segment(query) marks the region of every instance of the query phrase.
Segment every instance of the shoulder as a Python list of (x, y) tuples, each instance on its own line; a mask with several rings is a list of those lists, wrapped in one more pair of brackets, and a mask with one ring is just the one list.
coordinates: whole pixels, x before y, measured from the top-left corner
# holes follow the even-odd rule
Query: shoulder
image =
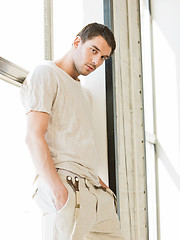
[(45, 93), (49, 95), (54, 94), (56, 94), (58, 87), (59, 86), (55, 71), (51, 65), (45, 62), (43, 62), (43, 63), (36, 66), (32, 69), (23, 83), (20, 89), (22, 97), (24, 95), (31, 95), (35, 94), (39, 95)]
[(26, 78), (23, 84), (24, 85), (29, 85), (34, 84), (39, 85), (46, 84), (44, 85), (52, 84), (56, 84), (56, 81), (55, 72), (53, 68), (48, 62), (45, 61), (40, 64), (34, 67), (30, 72)]
[(49, 74), (53, 74), (54, 72), (54, 70), (50, 63), (47, 61), (45, 61), (40, 64), (34, 67), (32, 71), (30, 72), (29, 76), (38, 75), (45, 75), (51, 73)]

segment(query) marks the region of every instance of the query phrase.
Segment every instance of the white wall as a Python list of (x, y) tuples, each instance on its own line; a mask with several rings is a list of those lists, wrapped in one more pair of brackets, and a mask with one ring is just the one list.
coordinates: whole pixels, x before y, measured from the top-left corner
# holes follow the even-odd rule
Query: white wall
[(170, 1), (172, 0), (152, 0), (152, 16), (153, 38), (154, 70), (155, 92), (156, 122), (158, 171), (159, 183), (159, 202), (160, 224), (160, 235), (162, 240), (167, 240), (171, 239), (176, 240), (180, 238), (179, 218), (180, 214), (180, 144), (180, 80), (179, 82), (180, 74), (180, 35), (179, 31), (180, 27), (180, 16), (179, 14), (180, 4), (179, 0)]
[[(64, 54), (68, 51), (77, 33), (86, 25), (93, 22), (103, 23), (103, 0), (78, 0), (80, 1), (67, 0), (63, 2), (63, 9), (60, 0), (54, 0), (54, 59), (60, 58)], [(93, 108), (94, 124), (96, 140), (96, 144), (99, 155), (99, 162), (98, 164), (100, 177), (108, 184), (108, 175), (107, 152), (107, 147), (106, 124), (106, 112), (105, 89), (105, 66), (103, 65), (93, 73), (86, 77), (80, 77), (85, 87), (89, 89), (92, 95), (93, 99)], [(69, 17), (67, 19), (64, 13)]]
[[(108, 173), (107, 150), (107, 141), (106, 118), (106, 105), (105, 74), (105, 63), (101, 67), (87, 77), (84, 78), (84, 82), (85, 86), (89, 89), (93, 97), (93, 106), (94, 126), (96, 138), (96, 145), (99, 155), (99, 161), (98, 165), (99, 169), (99, 174), (104, 181), (108, 184)], [(103, 0), (84, 0), (83, 3), (83, 24), (85, 25), (92, 22), (104, 23), (103, 6)]]

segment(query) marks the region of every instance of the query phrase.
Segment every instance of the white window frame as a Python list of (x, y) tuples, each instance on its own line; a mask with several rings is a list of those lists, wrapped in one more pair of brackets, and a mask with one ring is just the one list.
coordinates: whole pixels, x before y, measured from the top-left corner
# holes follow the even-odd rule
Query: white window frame
[[(150, 0), (140, 0), (140, 8), (141, 24), (142, 60), (143, 83), (144, 93), (144, 107), (145, 111), (144, 116), (145, 128), (146, 150), (146, 167), (147, 189), (148, 213), (148, 225), (149, 239), (158, 240), (160, 239), (160, 234), (159, 211), (159, 195), (158, 172), (158, 167), (156, 149), (157, 140), (156, 131), (156, 125), (155, 104), (154, 93), (155, 93), (154, 89), (153, 62), (153, 54), (152, 31), (152, 24), (151, 13)], [(151, 88), (147, 88), (150, 86), (149, 83), (151, 84)], [(150, 121), (149, 116), (152, 116)]]
[[(53, 0), (44, 0), (44, 59), (47, 60), (52, 60), (53, 58)], [(26, 77), (29, 72), (28, 71), (13, 63), (1, 57), (0, 58), (0, 79), (19, 87), (21, 86)]]

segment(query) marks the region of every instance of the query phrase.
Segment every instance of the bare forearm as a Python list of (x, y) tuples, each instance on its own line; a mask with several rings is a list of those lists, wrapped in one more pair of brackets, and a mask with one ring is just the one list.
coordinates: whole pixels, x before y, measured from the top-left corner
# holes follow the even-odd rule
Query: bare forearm
[(49, 187), (52, 193), (55, 206), (57, 210), (61, 209), (67, 200), (68, 196), (68, 192), (66, 188), (62, 182), (57, 172), (56, 171), (53, 160), (50, 153), (48, 145), (45, 139), (45, 134), (47, 130), (49, 118), (49, 114), (42, 112), (30, 111), (27, 115), (27, 127), (26, 142), (30, 151), (33, 162), (37, 171), (41, 178), (43, 178), (46, 183)]
[(47, 143), (44, 137), (42, 136), (29, 136), (28, 138), (27, 136), (26, 142), (28, 146), (33, 162), (38, 173), (44, 180), (49, 186), (51, 188), (52, 192), (53, 192), (57, 191), (55, 190), (62, 187), (62, 182), (55, 168)]

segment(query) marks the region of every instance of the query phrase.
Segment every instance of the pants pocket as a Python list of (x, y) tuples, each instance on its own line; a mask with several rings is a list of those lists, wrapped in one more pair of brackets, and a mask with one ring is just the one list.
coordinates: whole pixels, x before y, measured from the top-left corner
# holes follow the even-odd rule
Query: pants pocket
[(63, 211), (67, 206), (69, 201), (69, 190), (68, 192), (68, 197), (66, 202), (63, 207), (59, 210), (57, 210), (57, 213), (59, 213)]

